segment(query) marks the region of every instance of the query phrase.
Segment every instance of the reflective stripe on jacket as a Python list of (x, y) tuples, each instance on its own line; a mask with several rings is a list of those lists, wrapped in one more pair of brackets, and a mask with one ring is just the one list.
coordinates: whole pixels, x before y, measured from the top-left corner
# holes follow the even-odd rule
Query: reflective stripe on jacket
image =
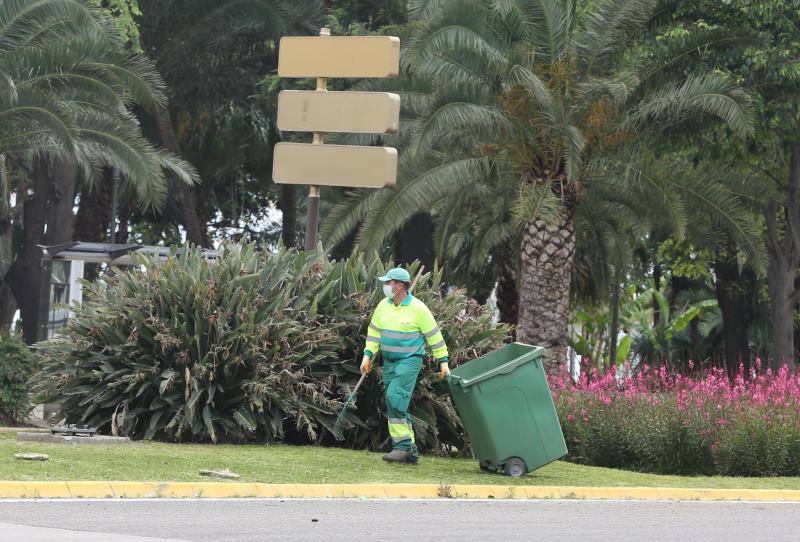
[(424, 303), (409, 293), (400, 305), (395, 305), (392, 297), (381, 301), (375, 310), (368, 328), (365, 350), (365, 354), (372, 358), (379, 348), (386, 361), (397, 361), (408, 357), (424, 355), (426, 343), (431, 349), (434, 357), (441, 362), (448, 360), (448, 351), (442, 334), (431, 312)]

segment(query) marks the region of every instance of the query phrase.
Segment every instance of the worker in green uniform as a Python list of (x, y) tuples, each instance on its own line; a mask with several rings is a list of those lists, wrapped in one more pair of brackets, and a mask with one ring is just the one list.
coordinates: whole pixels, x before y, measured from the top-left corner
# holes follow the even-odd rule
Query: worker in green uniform
[(404, 268), (394, 268), (378, 279), (383, 282), (383, 289), (386, 299), (382, 300), (375, 310), (369, 325), (361, 368), (362, 374), (370, 373), (373, 359), (379, 348), (384, 361), (383, 377), (385, 390), (389, 432), (393, 445), (393, 450), (382, 457), (385, 461), (414, 464), (419, 461), (419, 452), (416, 445), (409, 408), (410, 402), (423, 361), (426, 342), (439, 364), (439, 378), (444, 379), (449, 372), (448, 351), (442, 334), (431, 312), (423, 302), (413, 296), (410, 291), (410, 275)]

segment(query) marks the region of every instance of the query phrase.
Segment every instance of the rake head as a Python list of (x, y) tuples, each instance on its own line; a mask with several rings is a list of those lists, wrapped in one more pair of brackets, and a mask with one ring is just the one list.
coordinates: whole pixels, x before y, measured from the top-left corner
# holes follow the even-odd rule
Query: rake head
[(352, 392), (343, 406), (339, 414), (333, 427), (332, 432), (337, 441), (344, 441), (343, 429), (346, 416), (349, 408), (355, 408), (355, 397), (359, 389), (366, 377), (366, 373), (362, 375)]

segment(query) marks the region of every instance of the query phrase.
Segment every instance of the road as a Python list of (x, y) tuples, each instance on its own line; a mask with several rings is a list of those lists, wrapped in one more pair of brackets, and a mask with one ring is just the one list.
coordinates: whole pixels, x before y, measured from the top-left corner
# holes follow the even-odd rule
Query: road
[(800, 541), (800, 503), (576, 501), (345, 500), (163, 500), (78, 500), (0, 501), (0, 540), (34, 542), (115, 542), (315, 540), (328, 542), (364, 540), (397, 541), (422, 540), (464, 540), (624, 541)]

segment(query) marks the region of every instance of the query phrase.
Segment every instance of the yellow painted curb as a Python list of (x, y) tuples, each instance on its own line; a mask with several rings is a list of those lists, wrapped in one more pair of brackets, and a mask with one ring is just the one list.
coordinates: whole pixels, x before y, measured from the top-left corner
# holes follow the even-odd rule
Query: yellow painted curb
[(688, 500), (707, 501), (728, 500), (751, 501), (789, 501), (800, 502), (800, 490), (717, 489), (621, 487), (535, 486), (404, 484), (291, 484), (198, 482), (50, 481), (0, 481), (0, 498), (244, 498), (398, 498), (421, 499), (450, 498), (481, 499), (588, 499), (611, 500)]

